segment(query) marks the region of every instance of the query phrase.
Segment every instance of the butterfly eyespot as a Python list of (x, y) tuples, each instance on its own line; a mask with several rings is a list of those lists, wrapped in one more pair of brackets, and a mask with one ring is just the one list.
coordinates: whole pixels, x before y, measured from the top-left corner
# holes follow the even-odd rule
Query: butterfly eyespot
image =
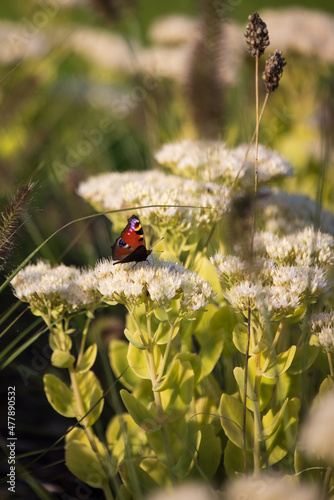
[(128, 223), (122, 232), (119, 238), (117, 238), (111, 248), (112, 250), (112, 259), (115, 261), (114, 264), (121, 263), (132, 262), (136, 263), (146, 261), (147, 257), (151, 254), (151, 250), (147, 250), (142, 226), (138, 217), (134, 215), (128, 219)]

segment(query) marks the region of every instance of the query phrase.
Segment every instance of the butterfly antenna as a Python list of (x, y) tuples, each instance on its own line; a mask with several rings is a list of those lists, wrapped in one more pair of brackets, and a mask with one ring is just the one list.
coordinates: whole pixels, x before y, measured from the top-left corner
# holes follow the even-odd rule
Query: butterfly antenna
[(154, 247), (164, 239), (164, 237), (161, 238), (153, 244), (151, 248), (153, 248)]

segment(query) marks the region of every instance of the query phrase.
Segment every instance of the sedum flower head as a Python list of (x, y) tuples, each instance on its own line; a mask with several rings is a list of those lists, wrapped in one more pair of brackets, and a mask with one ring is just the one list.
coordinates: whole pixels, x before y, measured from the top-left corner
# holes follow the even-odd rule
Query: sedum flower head
[(94, 271), (97, 282), (97, 287), (105, 303), (116, 301), (124, 303), (130, 307), (137, 306), (149, 300), (154, 304), (164, 309), (168, 309), (175, 300), (180, 299), (180, 312), (184, 315), (190, 315), (206, 306), (216, 296), (210, 284), (198, 275), (187, 270), (182, 266), (174, 262), (168, 261), (161, 261), (150, 255), (146, 262), (134, 265), (130, 263), (113, 265), (111, 260), (103, 260), (97, 264)]
[(334, 353), (334, 311), (323, 312), (311, 315), (311, 332), (315, 334), (318, 338), (320, 344), (323, 349), (327, 352)]
[(14, 293), (22, 302), (28, 302), (32, 310), (36, 314), (41, 314), (47, 317), (55, 317), (59, 316), (63, 317), (68, 314), (73, 314), (84, 309), (95, 309), (99, 304), (99, 295), (96, 289), (94, 277), (92, 271), (79, 269), (72, 266), (61, 265), (53, 267), (49, 262), (40, 261), (36, 264), (31, 264), (22, 269), (14, 278), (11, 283), (14, 289)]
[(334, 391), (332, 391), (327, 394), (319, 398), (316, 405), (308, 416), (303, 427), (300, 438), (301, 447), (309, 457), (316, 456), (326, 462), (326, 464), (334, 466), (334, 422), (333, 418), (334, 410)]
[(309, 486), (301, 486), (293, 484), (288, 478), (280, 477), (272, 477), (262, 474), (264, 475), (239, 477), (229, 484), (227, 488), (227, 496), (228, 500), (314, 500), (318, 500), (319, 496), (319, 492), (311, 487)]
[(334, 259), (334, 240), (333, 236), (319, 231), (315, 231), (313, 227), (306, 227), (305, 229), (290, 234), (286, 236), (279, 236), (270, 232), (261, 232), (256, 235), (256, 247), (258, 252), (264, 252), (271, 259), (277, 263), (288, 265), (296, 265), (303, 266), (313, 264), (321, 266), (328, 266), (332, 264)]
[[(223, 292), (225, 297), (234, 308), (245, 313), (250, 305), (252, 310), (256, 310), (265, 315), (269, 315), (271, 319), (278, 319), (283, 316), (290, 316), (301, 306), (310, 301), (315, 301), (317, 297), (328, 289), (328, 285), (324, 268), (318, 265), (297, 265), (297, 259), (293, 260), (293, 265), (285, 265), (282, 255), (289, 260), (284, 251), (276, 252), (278, 259), (274, 259), (272, 254), (266, 253), (262, 247), (262, 255), (253, 264), (251, 274), (249, 265), (238, 257), (217, 253), (211, 260), (220, 279), (223, 283)], [(256, 242), (259, 247), (259, 239), (257, 235)]]
[[(282, 235), (292, 233), (302, 229), (308, 226), (312, 226), (317, 222), (319, 207), (315, 201), (304, 195), (289, 194), (283, 191), (276, 189), (269, 190), (267, 189), (262, 189), (258, 201), (259, 215), (261, 215), (262, 223), (265, 230)], [(320, 216), (320, 228), (322, 232), (334, 235), (334, 217), (332, 213), (322, 210)]]
[[(244, 160), (248, 145), (244, 144), (230, 150), (223, 141), (201, 140), (195, 141), (186, 139), (181, 141), (165, 144), (155, 155), (156, 160), (162, 165), (183, 176), (198, 179), (205, 182), (215, 181), (228, 186), (233, 182)], [(276, 152), (267, 148), (259, 144), (258, 174), (260, 183), (268, 182), (274, 179), (280, 178), (292, 175), (292, 170), (291, 166), (287, 160)], [(255, 146), (252, 146), (247, 156), (247, 160), (240, 173), (240, 185), (246, 187), (253, 186), (254, 180)]]
[(171, 175), (167, 175), (155, 170), (142, 172), (108, 173), (92, 177), (79, 185), (78, 194), (99, 211), (105, 211), (123, 208), (156, 205), (172, 205), (191, 206), (200, 208), (184, 208), (176, 206), (144, 208), (141, 212), (141, 218), (143, 222), (156, 227), (163, 231), (168, 229), (172, 231), (185, 232), (196, 231), (198, 227), (203, 228), (219, 219), (227, 211), (229, 204), (228, 189), (213, 183), (201, 183)]

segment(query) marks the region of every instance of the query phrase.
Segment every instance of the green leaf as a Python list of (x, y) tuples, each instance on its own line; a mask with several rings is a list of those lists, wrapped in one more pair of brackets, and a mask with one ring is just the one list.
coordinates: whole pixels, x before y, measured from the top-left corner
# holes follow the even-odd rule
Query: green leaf
[(81, 373), (86, 372), (92, 367), (95, 361), (97, 354), (97, 344), (95, 343), (93, 344), (87, 348), (82, 357), (79, 364), (77, 365), (76, 370)]
[(326, 379), (322, 382), (320, 387), (319, 390), (319, 395), (323, 396), (323, 395), (332, 390), (333, 390), (334, 386), (334, 377), (330, 375), (328, 375)]
[(138, 488), (140, 488), (141, 495), (147, 496), (151, 492), (158, 489), (160, 486), (147, 472), (140, 467), (140, 463), (139, 459), (128, 458), (122, 461), (119, 467), (119, 472), (123, 481), (125, 485), (132, 495), (132, 498), (137, 498)]
[(136, 424), (130, 414), (125, 413), (123, 414), (119, 414), (113, 417), (109, 423), (106, 430), (106, 437), (108, 445), (113, 457), (117, 462), (119, 464), (123, 460), (125, 456), (140, 457), (149, 452), (146, 435), (145, 431), (141, 427)]
[(262, 375), (267, 378), (277, 378), (283, 373), (287, 371), (291, 365), (292, 361), (293, 361), (296, 350), (296, 346), (292, 345), (288, 350), (277, 355), (273, 356), (266, 370)]
[[(57, 334), (54, 332), (50, 332), (49, 337), (49, 342), (50, 346), (53, 351), (57, 350), (59, 347), (57, 340)], [(68, 352), (69, 350), (70, 352), (72, 345), (72, 340), (70, 336), (67, 335), (63, 338), (64, 346)]]
[(198, 450), (198, 464), (200, 468), (201, 472), (205, 474), (206, 478), (211, 479), (215, 473), (220, 463), (220, 459), (222, 454), (221, 440), (215, 433), (214, 427), (210, 424), (206, 424), (200, 427), (200, 435), (201, 437), (199, 447), (195, 448)]
[[(147, 434), (147, 440), (151, 449), (160, 461), (168, 465), (168, 460), (166, 454), (166, 439), (168, 439), (171, 447), (174, 460), (177, 462), (183, 453), (188, 450), (187, 456), (189, 457), (189, 443), (187, 439), (188, 435), (188, 427), (189, 425), (184, 417), (174, 422), (172, 426), (167, 426), (163, 429)], [(193, 423), (192, 419), (191, 423)]]
[(220, 334), (223, 340), (223, 350), (222, 352), (224, 356), (229, 356), (233, 355), (237, 351), (233, 343), (232, 334), (234, 328), (236, 323), (236, 319), (234, 313), (228, 305), (221, 307), (213, 316), (210, 321), (209, 328), (209, 332), (215, 332), (215, 334)]
[[(144, 379), (150, 379), (149, 371), (146, 362), (144, 352), (140, 350), (135, 347), (130, 343), (128, 347), (127, 359), (130, 366), (132, 370), (139, 378)], [(161, 354), (160, 350), (158, 346), (153, 346), (154, 354), (154, 358), (156, 361), (156, 366), (158, 366), (161, 358)]]
[(161, 308), (157, 307), (154, 309), (154, 313), (155, 317), (160, 321), (158, 322), (167, 322), (168, 318), (168, 316), (165, 310)]
[(193, 466), (195, 455), (200, 446), (201, 436), (198, 425), (195, 421), (191, 421), (187, 423), (187, 427), (182, 437), (182, 444), (183, 450), (179, 457), (176, 464), (173, 466), (172, 471), (174, 475), (181, 479), (185, 478), (189, 473)]
[(265, 439), (269, 438), (277, 429), (283, 419), (285, 410), (289, 400), (287, 398), (282, 405), (279, 406), (274, 409), (270, 409), (267, 414), (263, 416), (262, 422), (263, 426), (263, 435)]
[(126, 388), (133, 390), (138, 384), (141, 380), (132, 370), (129, 366), (127, 359), (128, 348), (129, 344), (122, 340), (115, 340), (110, 341), (109, 348), (109, 356), (110, 364), (115, 375)]
[(100, 455), (100, 459), (92, 449), (84, 431), (77, 428), (74, 433), (72, 430), (66, 438), (65, 453), (65, 462), (67, 467), (74, 475), (87, 484), (95, 488), (104, 488), (108, 481), (108, 477), (114, 477), (117, 473), (116, 463), (110, 462), (107, 451), (95, 435), (94, 442)]
[[(169, 323), (160, 323), (157, 330), (156, 335), (157, 341), (156, 339), (157, 344), (162, 345), (166, 344), (168, 342), (170, 334), (170, 327)], [(181, 326), (178, 325), (173, 327), (172, 339), (174, 339), (177, 335)]]
[(247, 343), (248, 331), (247, 326), (243, 325), (245, 324), (237, 323), (239, 324), (236, 324), (233, 330), (232, 339), (233, 337), (233, 342), (238, 351), (245, 355), (246, 351)]
[(159, 486), (159, 488), (166, 488), (170, 489), (172, 486), (172, 481), (169, 469), (167, 465), (162, 463), (161, 461), (156, 458), (152, 458), (148, 457), (143, 459), (140, 464), (141, 469), (143, 469)]
[[(237, 447), (242, 448), (243, 446), (243, 405), (240, 400), (232, 396), (223, 393), (220, 404), (219, 411), (221, 419), (221, 423), (226, 435)], [(246, 449), (252, 450), (254, 445), (254, 421), (252, 413), (246, 408)]]
[(96, 376), (91, 370), (87, 372), (77, 374), (79, 389), (83, 404), (86, 415), (87, 413), (86, 425), (90, 426), (94, 424), (99, 417), (102, 411), (104, 403), (103, 392), (100, 384)]
[(201, 369), (199, 362), (198, 356), (192, 353), (181, 352), (181, 353), (176, 354), (169, 364), (167, 372), (165, 376), (159, 384), (154, 384), (154, 390), (159, 392), (164, 391), (168, 389), (173, 389), (178, 382), (179, 374), (179, 363), (176, 362), (179, 361), (182, 363), (186, 361), (190, 363), (193, 369), (196, 383), (198, 380), (200, 375)]
[(160, 392), (163, 410), (166, 415), (168, 415), (168, 421), (172, 422), (176, 420), (186, 413), (193, 398), (194, 384), (194, 372), (192, 366), (189, 361), (182, 362), (178, 359), (174, 360), (176, 376), (175, 381), (173, 386), (165, 390)]
[[(255, 377), (255, 358), (254, 356), (249, 359), (248, 364), (247, 398), (247, 408), (254, 412), (256, 407), (257, 402), (259, 405), (260, 411), (263, 411), (271, 399), (275, 388), (276, 381), (275, 379), (261, 378), (259, 398), (260, 398), (258, 402), (254, 391)], [(244, 396), (244, 369), (240, 367), (236, 367), (233, 371), (234, 376), (239, 388), (241, 399), (243, 402)]]
[(146, 348), (146, 347), (139, 339), (139, 337), (137, 333), (136, 334), (132, 334), (126, 327), (124, 330), (124, 334), (125, 336), (132, 345), (137, 349), (141, 350), (145, 350)]
[(289, 369), (289, 373), (294, 374), (299, 374), (303, 372), (308, 370), (313, 364), (317, 357), (320, 349), (316, 346), (312, 346), (304, 343), (296, 349), (296, 353)]
[(76, 416), (77, 408), (75, 400), (74, 395), (71, 389), (56, 376), (51, 374), (47, 374), (43, 376), (44, 384), (44, 389), (48, 400), (51, 405), (57, 412), (66, 417), (72, 418)]
[[(234, 478), (240, 474), (245, 474), (243, 450), (232, 443), (232, 441), (228, 441), (224, 451), (224, 462), (225, 470), (227, 474), (230, 478)], [(253, 453), (250, 451), (246, 451), (246, 457), (247, 471), (253, 470)]]
[(162, 426), (157, 422), (157, 418), (154, 409), (149, 410), (139, 401), (131, 394), (124, 389), (120, 391), (121, 397), (125, 406), (127, 410), (134, 420), (141, 428), (147, 432), (153, 432), (158, 430)]
[(300, 399), (294, 398), (289, 400), (285, 408), (283, 415), (280, 420), (280, 424), (275, 432), (270, 436), (266, 440), (267, 454), (268, 464), (273, 465), (281, 460), (290, 452), (294, 450), (298, 428), (298, 414), (300, 407)]
[(200, 350), (198, 355), (201, 360), (201, 366), (202, 366), (200, 379), (202, 379), (211, 373), (220, 358), (224, 345), (224, 337), (222, 324), (217, 330), (217, 318), (215, 317), (217, 313), (211, 318), (208, 329), (202, 330), (195, 330), (195, 335), (200, 345)]
[(68, 368), (74, 365), (75, 360), (74, 356), (69, 353), (71, 352), (65, 352), (57, 349), (52, 353), (51, 360), (52, 365), (58, 368)]

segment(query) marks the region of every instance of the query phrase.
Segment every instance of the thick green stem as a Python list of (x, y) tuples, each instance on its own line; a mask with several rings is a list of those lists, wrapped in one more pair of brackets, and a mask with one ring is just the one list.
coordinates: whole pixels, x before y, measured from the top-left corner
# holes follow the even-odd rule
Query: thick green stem
[(333, 364), (332, 353), (329, 353), (328, 351), (327, 355), (329, 367), (331, 377), (332, 376), (334, 376), (334, 369)]
[(260, 461), (260, 449), (262, 433), (262, 426), (260, 409), (259, 402), (260, 394), (261, 376), (259, 362), (260, 364), (260, 355), (255, 355), (255, 371), (256, 369), (255, 378), (254, 392), (256, 396), (254, 402), (254, 447), (253, 451), (254, 463), (254, 473), (255, 475), (259, 473), (261, 468)]
[(157, 375), (156, 384), (160, 382), (163, 376), (167, 360), (172, 342), (175, 325), (169, 322), (170, 328), (168, 336), (168, 339), (165, 350), (164, 355), (159, 366), (159, 371)]
[(273, 341), (270, 350), (262, 368), (262, 372), (263, 374), (266, 370), (272, 358), (272, 356), (276, 349), (276, 346), (280, 337), (284, 324), (284, 317), (279, 324)]
[(106, 468), (102, 458), (96, 445), (95, 437), (92, 431), (91, 427), (88, 426), (87, 417), (83, 418), (86, 412), (83, 403), (76, 372), (74, 367), (70, 367), (69, 370), (70, 377), (76, 404), (78, 412), (76, 417), (79, 422), (83, 425), (85, 433), (93, 451), (96, 455), (98, 459), (101, 466), (105, 473), (106, 481), (103, 486), (104, 493), (107, 500), (114, 500), (108, 481), (108, 472)]
[(245, 357), (244, 382), (244, 389), (243, 412), (243, 431), (242, 429), (243, 437), (243, 451), (244, 471), (246, 474), (247, 470), (246, 447), (246, 434), (247, 412), (247, 394), (248, 372), (248, 363), (250, 343), (251, 327), (251, 313), (250, 302), (249, 300), (248, 311), (248, 320), (247, 341)]
[(84, 329), (82, 334), (81, 341), (80, 349), (78, 355), (77, 361), (77, 365), (79, 365), (82, 358), (85, 346), (85, 344), (89, 327), (91, 320), (91, 318), (87, 318), (86, 321)]

